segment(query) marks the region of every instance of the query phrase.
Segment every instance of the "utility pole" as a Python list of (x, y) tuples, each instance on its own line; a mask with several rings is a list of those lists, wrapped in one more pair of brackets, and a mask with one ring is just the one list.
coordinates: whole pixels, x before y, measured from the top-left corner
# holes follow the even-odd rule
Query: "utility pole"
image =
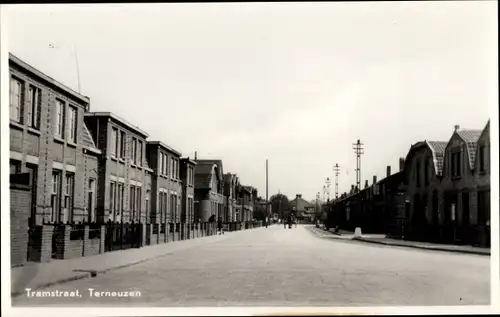
[(335, 179), (335, 198), (338, 199), (338, 179), (340, 168), (340, 167), (337, 162), (335, 166), (334, 165)]
[(268, 159), (266, 159), (266, 220), (265, 218), (266, 223), (266, 227), (267, 229), (267, 224), (269, 215), (268, 204)]
[(356, 167), (355, 172), (356, 170), (356, 185), (358, 190), (362, 189), (361, 188), (360, 184), (361, 178), (361, 155), (364, 154), (363, 149), (364, 151), (363, 145), (358, 138), (357, 143), (353, 143), (353, 148), (355, 152), (357, 161)]
[(328, 176), (326, 179), (326, 183), (327, 197), (327, 202), (329, 202), (330, 198), (330, 190), (331, 180)]

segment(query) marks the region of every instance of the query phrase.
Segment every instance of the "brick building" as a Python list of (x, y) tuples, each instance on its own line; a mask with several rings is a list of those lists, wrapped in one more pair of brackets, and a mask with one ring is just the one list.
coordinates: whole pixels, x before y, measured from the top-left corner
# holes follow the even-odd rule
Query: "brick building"
[(10, 92), (10, 173), (30, 173), (32, 186), (29, 222), (31, 226), (52, 222), (95, 222), (95, 194), (97, 190), (97, 162), (101, 152), (97, 149), (84, 121), (84, 113), (89, 110), (89, 99), (58, 82), (11, 54), (9, 54)]
[(444, 154), (448, 142), (438, 141), (423, 141), (412, 145), (405, 159), (405, 166), (404, 181), (406, 188), (406, 199), (407, 217), (409, 221), (407, 234), (413, 239), (422, 240), (435, 240), (439, 234), (439, 227), (440, 223), (439, 218), (442, 209), (441, 184)]
[(181, 215), (183, 184), (181, 177), (181, 153), (173, 149), (167, 145), (159, 141), (147, 141), (146, 151), (149, 164), (153, 171), (152, 177), (151, 208), (150, 219), (151, 223), (176, 223), (181, 221)]
[(191, 224), (195, 222), (194, 207), (194, 173), (196, 162), (192, 160), (188, 158), (182, 158), (180, 163), (181, 167), (181, 173), (180, 177), (183, 185), (182, 189), (181, 222)]
[(489, 122), (483, 130), (462, 130), (457, 126), (446, 147), (443, 168), (443, 178), (441, 184), (441, 188), (443, 195), (443, 213), (441, 217), (444, 239), (448, 241), (467, 243), (477, 243), (478, 228), (485, 226), (489, 216)]
[(147, 133), (114, 114), (109, 112), (93, 112), (85, 114), (85, 121), (92, 136), (96, 140), (96, 145), (103, 153), (98, 163), (98, 171), (97, 216), (99, 222), (138, 222), (145, 223), (149, 217), (151, 188), (151, 181), (153, 170), (149, 168), (146, 156), (146, 143)]
[(206, 222), (211, 215), (215, 215), (217, 220), (222, 214), (224, 203), (224, 191), (223, 168), (221, 160), (195, 160), (195, 175), (194, 179), (195, 185), (194, 191), (195, 219), (201, 219), (201, 222)]
[(224, 179), (224, 194), (225, 202), (224, 206), (225, 210), (224, 217), (224, 221), (231, 222), (236, 221), (236, 197), (237, 177), (235, 174), (227, 173), (223, 175)]

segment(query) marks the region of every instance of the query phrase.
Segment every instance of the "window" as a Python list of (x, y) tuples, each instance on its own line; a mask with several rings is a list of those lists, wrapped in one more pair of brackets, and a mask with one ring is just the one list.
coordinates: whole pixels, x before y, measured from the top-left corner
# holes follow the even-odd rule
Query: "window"
[(95, 209), (95, 204), (94, 200), (95, 194), (95, 179), (89, 179), (88, 184), (88, 200), (87, 198), (88, 222), (90, 223), (95, 221), (96, 220)]
[(60, 217), (60, 204), (61, 182), (61, 172), (59, 171), (54, 170), (52, 174), (52, 178), (51, 199), (51, 209), (52, 213), (51, 217), (51, 221), (55, 222), (59, 221)]
[(115, 139), (114, 146), (115, 150), (114, 151), (116, 157), (121, 157), (121, 149), (122, 143), (121, 138), (122, 136), (121, 131), (116, 130), (118, 129), (113, 129), (113, 134), (115, 134)]
[(174, 212), (175, 208), (174, 201), (174, 196), (171, 192), (170, 197), (170, 213), (169, 222), (174, 222)]
[(28, 119), (28, 123), (31, 127), (35, 129), (39, 129), (40, 127), (40, 120), (41, 98), (41, 91), (39, 88), (30, 85), (29, 90), (29, 95), (30, 101), (29, 99), (30, 110), (28, 113), (29, 117)]
[(16, 160), (10, 160), (10, 174), (17, 174), (21, 172), (21, 162)]
[(131, 185), (129, 190), (130, 196), (130, 206), (129, 208), (130, 212), (130, 216), (131, 214), (133, 218), (134, 213), (135, 215), (136, 205), (135, 207), (136, 200), (135, 196), (136, 192), (136, 186)]
[[(110, 208), (109, 213), (114, 215), (116, 203), (116, 183), (114, 182), (110, 182)], [(113, 220), (115, 220), (114, 218)]]
[(27, 171), (30, 175), (30, 182), (32, 186), (31, 195), (31, 212), (29, 220), (29, 224), (31, 225), (35, 225), (36, 212), (37, 194), (37, 186), (38, 170), (38, 166), (34, 164), (27, 163), (26, 165), (26, 169)]
[(179, 161), (177, 158), (175, 161), (175, 171), (176, 179), (180, 179), (179, 171), (180, 171), (179, 165)]
[(485, 165), (486, 160), (485, 153), (485, 147), (484, 145), (480, 145), (479, 148), (479, 168), (480, 172), (484, 172), (486, 163)]
[(137, 164), (137, 140), (136, 138), (132, 138), (132, 155), (131, 153), (132, 164)]
[(22, 124), (24, 106), (24, 83), (19, 80), (15, 78), (11, 77), (10, 82), (10, 119), (14, 121)]
[(62, 101), (57, 99), (56, 102), (56, 123), (54, 133), (55, 136), (62, 138), (64, 137), (64, 121), (65, 109), (65, 105)]
[(138, 142), (137, 155), (137, 164), (140, 166), (144, 165), (143, 164), (143, 142), (139, 140)]
[(159, 161), (158, 166), (158, 172), (160, 175), (163, 174), (163, 153), (159, 152), (159, 156), (158, 157)]
[(136, 205), (135, 212), (132, 219), (134, 221), (139, 221), (140, 219), (140, 215), (142, 199), (141, 198), (142, 192), (142, 188), (140, 187), (136, 187)]
[(460, 177), (461, 175), (461, 152), (457, 151), (458, 152), (452, 152), (451, 157), (451, 172), (453, 177)]
[(163, 164), (163, 174), (167, 176), (168, 174), (168, 156), (165, 154), (163, 154), (164, 157), (163, 162), (164, 166)]
[(121, 131), (120, 132), (120, 146), (119, 157), (124, 159), (126, 155), (126, 136), (125, 132)]
[(117, 186), (117, 207), (116, 205), (117, 214), (120, 214), (123, 210), (124, 189), (124, 185), (122, 183), (118, 183)]
[(112, 129), (110, 147), (110, 155), (112, 156), (116, 156), (117, 154), (117, 150), (118, 142), (117, 137), (118, 139), (118, 129), (117, 129), (113, 127)]
[(150, 214), (150, 197), (151, 193), (150, 190), (147, 190), (145, 199), (145, 203), (146, 219), (148, 219)]
[(425, 162), (425, 166), (424, 179), (425, 186), (427, 186), (429, 185), (429, 181), (430, 167), (429, 159), (428, 158)]
[(69, 136), (69, 140), (74, 143), (76, 143), (77, 127), (77, 108), (73, 106), (69, 106), (68, 127)]
[(72, 173), (66, 173), (65, 179), (64, 202), (64, 207), (67, 211), (68, 219), (71, 223), (73, 220), (73, 201), (74, 195), (73, 197), (74, 183), (74, 174)]
[(172, 158), (170, 158), (170, 167), (169, 176), (173, 178), (174, 178), (174, 159)]

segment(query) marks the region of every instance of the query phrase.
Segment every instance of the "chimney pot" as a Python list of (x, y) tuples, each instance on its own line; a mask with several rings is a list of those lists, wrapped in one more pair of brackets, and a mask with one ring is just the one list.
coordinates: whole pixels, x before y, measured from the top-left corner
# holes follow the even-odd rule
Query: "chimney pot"
[(404, 169), (405, 162), (405, 158), (403, 158), (401, 157), (399, 162), (400, 164), (400, 171), (403, 171)]
[(375, 174), (373, 177), (373, 184), (376, 184), (377, 182), (377, 177)]
[(391, 166), (387, 166), (387, 175), (385, 176), (389, 177), (391, 174)]
[(369, 184), (368, 180), (365, 180), (365, 188), (368, 188)]
[(456, 125), (455, 124), (454, 129), (455, 132), (459, 130), (460, 129), (460, 125)]

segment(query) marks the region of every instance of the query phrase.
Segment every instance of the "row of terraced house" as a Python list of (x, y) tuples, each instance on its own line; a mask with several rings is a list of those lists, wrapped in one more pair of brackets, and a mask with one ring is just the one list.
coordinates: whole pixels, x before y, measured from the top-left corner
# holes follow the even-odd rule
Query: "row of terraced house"
[(181, 153), (161, 141), (148, 140), (147, 132), (110, 112), (90, 112), (90, 98), (77, 93), (11, 54), (9, 58), (10, 86), (10, 153), (11, 235), (12, 265), (19, 265), (27, 261), (47, 261), (53, 258), (62, 259), (96, 254), (114, 250), (196, 237), (214, 233), (214, 223), (208, 224), (209, 217), (222, 218), (227, 230), (237, 230), (258, 225), (253, 220), (253, 207), (258, 191), (250, 186), (243, 186), (236, 174), (224, 173), (222, 161), (182, 157)]
[(422, 141), (412, 145), (405, 158), (400, 158), (399, 171), (393, 175), (388, 165), (386, 177), (378, 181), (375, 175), (371, 185), (367, 180), (362, 190), (352, 186), (349, 193), (345, 193), (325, 206), (327, 216), (325, 223), (328, 227), (336, 227), (352, 230), (360, 226), (363, 232), (385, 233), (388, 237), (431, 242), (490, 246), (490, 126), (489, 121), (482, 130), (461, 129), (457, 125), (449, 141)]

